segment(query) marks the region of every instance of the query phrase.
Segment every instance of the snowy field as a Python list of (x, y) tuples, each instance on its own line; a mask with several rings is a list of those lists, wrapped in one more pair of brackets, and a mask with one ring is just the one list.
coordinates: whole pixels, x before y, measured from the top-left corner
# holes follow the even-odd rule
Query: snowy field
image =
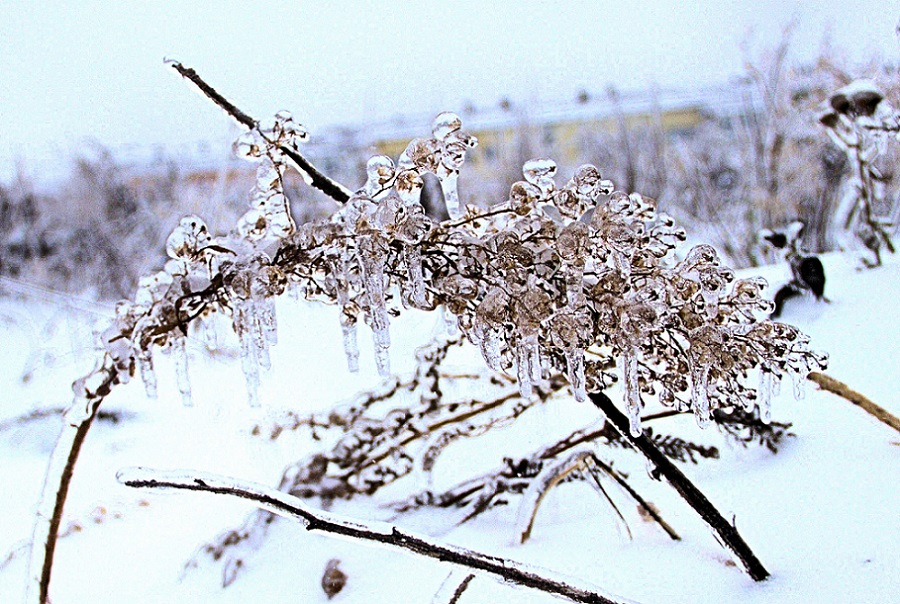
[[(657, 507), (683, 539), (673, 543), (656, 525), (644, 523), (628, 501), (618, 499), (632, 539), (606, 502), (581, 482), (553, 489), (539, 512), (532, 540), (516, 545), (516, 507), (498, 507), (460, 527), (458, 511), (435, 510), (394, 517), (383, 505), (425, 486), (413, 475), (372, 498), (336, 504), (332, 511), (361, 518), (379, 519), (456, 544), (519, 561), (596, 585), (602, 591), (641, 603), (900, 602), (900, 435), (844, 400), (807, 384), (805, 397), (795, 401), (788, 381), (773, 406), (774, 420), (793, 423), (793, 434), (775, 455), (762, 447), (732, 447), (715, 430), (700, 431), (689, 416), (655, 422), (654, 429), (719, 447), (721, 458), (679, 465), (737, 527), (773, 576), (759, 585), (742, 573), (690, 508), (665, 484), (650, 480), (637, 456), (601, 448), (600, 456), (630, 476), (630, 483)], [(192, 339), (190, 353), (195, 406), (183, 408), (169, 359), (159, 359), (160, 399), (148, 401), (138, 380), (116, 390), (102, 408), (119, 413), (118, 423), (99, 421), (87, 439), (68, 501), (51, 587), (53, 603), (258, 602), (326, 602), (319, 580), (328, 561), (337, 557), (349, 580), (333, 602), (430, 603), (450, 568), (406, 554), (305, 533), (300, 525), (278, 521), (259, 550), (246, 555), (240, 576), (223, 591), (221, 565), (207, 560), (186, 572), (183, 567), (199, 546), (242, 521), (253, 509), (248, 503), (204, 494), (139, 492), (118, 484), (114, 476), (120, 468), (137, 465), (166, 469), (195, 469), (275, 485), (284, 466), (314, 451), (317, 443), (297, 433), (274, 441), (250, 434), (254, 425), (269, 426), (284, 410), (322, 410), (378, 383), (369, 346), (363, 345), (360, 375), (346, 372), (336, 311), (286, 299), (279, 302), (280, 342), (273, 350), (273, 369), (263, 376), (261, 412), (248, 409), (235, 344), (225, 334), (217, 349)], [(70, 402), (70, 383), (92, 366), (91, 326), (106, 309), (77, 300), (6, 286), (0, 302), (0, 388), (0, 481), (2, 485), (0, 602), (21, 602), (28, 561), (27, 544), (48, 455), (61, 421), (55, 416), (11, 425), (5, 420), (39, 409), (61, 408)], [(892, 256), (881, 269), (858, 272), (853, 255), (825, 257), (830, 304), (802, 300), (789, 302), (783, 318), (811, 335), (813, 348), (831, 353), (830, 374), (896, 414), (900, 414), (900, 328), (897, 310), (900, 297), (900, 263)], [(516, 425), (450, 449), (435, 470), (435, 480), (446, 484), (497, 465), (502, 457), (524, 453), (596, 418), (594, 407), (559, 396), (524, 415)], [(394, 369), (401, 372), (412, 369), (412, 349), (433, 330), (436, 317), (412, 314), (392, 326)], [(460, 600), (464, 602), (554, 602), (554, 598), (478, 576)], [(775, 284), (787, 274), (783, 266), (760, 271)], [(481, 364), (474, 353), (455, 362)]]

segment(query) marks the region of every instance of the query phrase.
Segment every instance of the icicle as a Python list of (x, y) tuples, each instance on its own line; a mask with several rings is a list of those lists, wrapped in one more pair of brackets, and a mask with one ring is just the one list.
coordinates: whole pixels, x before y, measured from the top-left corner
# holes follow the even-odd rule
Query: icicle
[(182, 402), (185, 407), (189, 407), (193, 406), (191, 387), (188, 370), (188, 357), (186, 347), (186, 338), (182, 336), (178, 336), (171, 339), (172, 355), (175, 365), (177, 385), (182, 398)]
[(620, 360), (622, 366), (623, 376), (623, 382), (625, 393), (626, 410), (630, 420), (630, 433), (636, 437), (641, 435), (641, 426), (640, 415), (643, 408), (643, 403), (640, 396), (639, 385), (638, 362), (635, 350), (630, 351), (624, 352)]
[(691, 400), (693, 409), (697, 423), (701, 428), (707, 427), (711, 420), (711, 412), (708, 394), (708, 378), (709, 366), (695, 361), (691, 361), (690, 366), (692, 382), (691, 393)]
[(760, 419), (763, 423), (768, 424), (771, 420), (771, 400), (773, 395), (774, 383), (774, 377), (772, 373), (763, 368), (760, 368), (758, 394), (758, 399), (757, 403), (759, 411)]
[(156, 399), (158, 394), (157, 385), (157, 380), (154, 368), (152, 350), (148, 348), (144, 350), (140, 350), (136, 356), (141, 378), (144, 385), (146, 396), (151, 399)]
[(341, 307), (340, 321), (341, 325), (343, 346), (347, 360), (348, 370), (356, 374), (359, 370), (359, 351), (357, 337), (357, 318), (355, 312), (351, 310), (349, 294), (349, 280), (347, 272), (347, 265), (349, 261), (349, 256), (344, 250), (340, 257), (332, 260), (331, 266), (335, 281), (335, 286), (338, 303)]
[(349, 315), (346, 307), (343, 307), (340, 318), (343, 342), (343, 346), (347, 361), (348, 370), (352, 373), (357, 373), (359, 370), (359, 354), (356, 325), (357, 320), (355, 316)]
[(424, 309), (427, 308), (426, 292), (424, 278), (421, 253), (418, 247), (414, 245), (404, 246), (404, 255), (409, 277), (409, 283), (411, 290), (411, 301), (416, 308)]
[(573, 390), (574, 398), (579, 402), (584, 402), (587, 397), (585, 381), (584, 353), (583, 349), (575, 347), (565, 348), (565, 354), (568, 378)]
[(528, 345), (523, 337), (519, 343), (516, 350), (517, 370), (517, 378), (520, 395), (524, 398), (530, 398), (533, 393), (533, 384), (531, 380), (531, 373), (529, 369), (529, 354)]
[(584, 301), (583, 282), (584, 266), (575, 264), (567, 264), (565, 268), (565, 278), (567, 302), (568, 306), (573, 309), (583, 305)]
[(799, 374), (791, 374), (792, 379), (793, 383), (794, 392), (794, 396), (796, 400), (803, 400), (805, 397), (805, 388), (806, 376)]
[(460, 206), (457, 183), (458, 177), (458, 173), (452, 173), (441, 178), (440, 182), (448, 214), (452, 220), (460, 217)]
[(255, 319), (252, 309), (253, 301), (243, 300), (234, 306), (234, 328), (240, 339), (242, 366), (247, 390), (248, 402), (251, 407), (260, 407), (258, 394), (259, 382), (259, 360), (257, 354), (259, 349), (254, 326)]
[(360, 237), (359, 256), (359, 262), (364, 286), (369, 306), (369, 313), (375, 346), (375, 355), (379, 374), (383, 376), (390, 376), (390, 370), (388, 350), (390, 346), (389, 319), (386, 306), (384, 287), (384, 274), (383, 259), (379, 245), (371, 236)]

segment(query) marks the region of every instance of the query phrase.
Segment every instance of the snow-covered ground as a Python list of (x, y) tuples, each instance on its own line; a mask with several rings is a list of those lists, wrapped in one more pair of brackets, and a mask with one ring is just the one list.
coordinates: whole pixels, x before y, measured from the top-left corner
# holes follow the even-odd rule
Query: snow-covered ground
[[(191, 368), (195, 407), (182, 408), (171, 363), (159, 359), (160, 398), (147, 401), (138, 380), (116, 390), (103, 407), (123, 413), (120, 423), (98, 422), (86, 442), (70, 495), (51, 588), (54, 603), (249, 602), (325, 602), (320, 580), (328, 559), (338, 558), (349, 581), (333, 602), (429, 603), (450, 570), (440, 563), (388, 550), (307, 534), (299, 524), (276, 522), (261, 549), (244, 557), (245, 569), (229, 588), (221, 589), (222, 566), (209, 562), (183, 573), (183, 566), (197, 548), (225, 529), (237, 526), (252, 509), (248, 503), (204, 494), (139, 492), (116, 483), (115, 474), (121, 467), (190, 468), (275, 485), (285, 465), (312, 452), (317, 443), (297, 437), (272, 441), (250, 435), (252, 425), (268, 423), (285, 409), (323, 409), (377, 383), (373, 359), (364, 344), (359, 376), (346, 373), (336, 310), (285, 300), (279, 302), (280, 342), (273, 351), (273, 370), (263, 376), (263, 411), (247, 409), (239, 361), (229, 340), (213, 355), (199, 340), (192, 341)], [(532, 539), (524, 546), (515, 544), (516, 508), (499, 507), (457, 528), (458, 514), (436, 509), (391, 520), (407, 529), (588, 581), (606, 592), (642, 603), (900, 602), (900, 435), (844, 400), (807, 384), (806, 397), (795, 401), (788, 382), (773, 406), (774, 420), (792, 422), (794, 435), (775, 456), (765, 449), (730, 447), (718, 433), (698, 430), (690, 416), (661, 420), (654, 429), (720, 447), (721, 458), (681, 468), (735, 524), (773, 576), (759, 585), (742, 573), (697, 517), (667, 485), (649, 480), (635, 454), (601, 450), (646, 498), (652, 500), (684, 540), (674, 543), (655, 525), (643, 523), (632, 506), (620, 506), (633, 534), (631, 541), (606, 503), (584, 484), (568, 483), (553, 490), (540, 510)], [(2, 421), (30, 411), (67, 405), (71, 382), (92, 366), (90, 326), (101, 309), (73, 299), (67, 302), (34, 293), (0, 298), (0, 384), (3, 397), (0, 406), (0, 556), (11, 555), (0, 569), (0, 603), (21, 601), (29, 554), (19, 546), (28, 541), (48, 454), (60, 424), (54, 417), (10, 426)], [(829, 373), (899, 415), (900, 263), (893, 257), (879, 270), (856, 271), (854, 256), (826, 256), (828, 305), (803, 299), (788, 304), (783, 319), (798, 325), (812, 337), (813, 347), (831, 353)], [(562, 397), (524, 415), (515, 426), (448, 450), (435, 472), (440, 483), (498, 465), (503, 456), (524, 453), (595, 417), (593, 407)], [(409, 315), (393, 326), (392, 364), (401, 373), (412, 368), (412, 346), (425, 340), (435, 321), (432, 315)], [(477, 577), (463, 596), (462, 602), (553, 602), (553, 597)], [(332, 511), (362, 518), (388, 518), (384, 504), (421, 485), (412, 477), (373, 499), (337, 504)], [(785, 275), (783, 266), (760, 271), (774, 283)]]

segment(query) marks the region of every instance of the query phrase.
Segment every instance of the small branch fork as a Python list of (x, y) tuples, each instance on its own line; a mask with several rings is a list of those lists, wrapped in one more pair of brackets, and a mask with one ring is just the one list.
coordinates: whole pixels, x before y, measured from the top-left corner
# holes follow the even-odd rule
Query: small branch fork
[[(201, 93), (212, 101), (240, 124), (249, 130), (258, 130), (259, 122), (239, 109), (199, 76), (194, 69), (183, 66), (180, 62), (172, 60), (167, 62), (177, 73), (195, 85)], [(294, 163), (299, 170), (309, 177), (308, 183), (339, 203), (346, 203), (349, 199), (351, 194), (348, 189), (319, 171), (316, 167), (297, 151), (287, 146), (281, 145), (278, 149)]]
[(676, 491), (701, 517), (719, 538), (726, 548), (732, 552), (749, 575), (756, 581), (763, 581), (771, 575), (755, 555), (740, 535), (735, 526), (727, 521), (706, 497), (653, 443), (645, 434), (635, 437), (631, 435), (628, 418), (618, 409), (606, 395), (601, 393), (589, 393), (590, 399), (605, 415), (622, 437), (654, 465), (656, 471), (665, 478)]
[(306, 505), (302, 500), (265, 486), (246, 483), (238, 484), (232, 479), (206, 474), (184, 474), (163, 472), (140, 468), (121, 470), (117, 477), (121, 483), (134, 488), (173, 489), (214, 493), (248, 499), (263, 509), (300, 522), (308, 531), (385, 546), (446, 562), (468, 569), (482, 572), (512, 583), (578, 602), (597, 604), (626, 604), (627, 600), (600, 593), (591, 588), (550, 576), (509, 560), (434, 541), (428, 538), (415, 535), (388, 524), (377, 522), (364, 522), (317, 510)]

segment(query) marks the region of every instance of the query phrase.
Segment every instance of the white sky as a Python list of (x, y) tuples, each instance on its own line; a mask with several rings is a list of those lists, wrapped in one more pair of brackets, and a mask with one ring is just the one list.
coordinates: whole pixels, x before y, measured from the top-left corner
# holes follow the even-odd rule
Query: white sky
[(466, 100), (485, 106), (506, 95), (518, 103), (572, 98), (579, 89), (601, 92), (610, 83), (624, 89), (724, 81), (741, 72), (744, 55), (740, 45), (752, 31), (753, 48), (772, 47), (791, 18), (797, 18), (794, 56), (813, 56), (826, 36), (855, 60), (878, 54), (894, 62), (900, 52), (895, 30), (900, 13), (882, 0), (819, 0), (812, 2), (785, 0), (662, 2), (537, 2), (496, 0), (392, 1), (194, 2), (0, 1), (0, 183), (11, 178), (17, 157), (33, 180), (61, 171), (84, 141), (97, 141), (116, 148), (129, 143), (175, 147), (178, 143), (205, 140), (222, 145), (233, 130), (224, 115), (185, 86), (163, 63), (163, 57), (174, 57), (198, 72), (251, 115), (262, 117), (287, 108), (315, 133), (317, 127), (415, 111), (459, 110)]

